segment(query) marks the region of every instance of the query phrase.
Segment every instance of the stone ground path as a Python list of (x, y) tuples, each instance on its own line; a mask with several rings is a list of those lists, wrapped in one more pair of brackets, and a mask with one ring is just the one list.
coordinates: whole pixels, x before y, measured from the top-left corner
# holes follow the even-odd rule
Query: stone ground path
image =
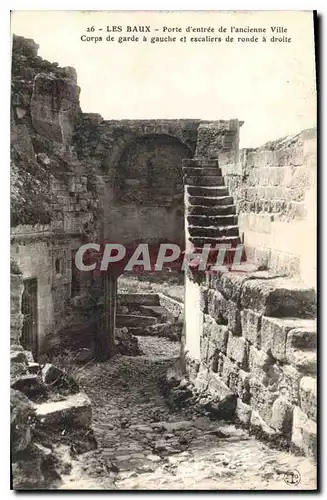
[[(98, 449), (82, 455), (60, 489), (172, 490), (258, 490), (273, 489), (284, 490), (315, 489), (316, 468), (311, 460), (272, 449), (250, 436), (244, 431), (224, 422), (211, 422), (205, 417), (192, 416), (189, 412), (171, 413), (159, 391), (158, 380), (176, 360), (179, 354), (179, 343), (156, 337), (138, 337), (143, 355), (138, 357), (118, 356), (106, 363), (88, 365), (82, 372), (78, 380), (82, 388), (91, 398), (93, 410), (93, 427), (98, 444)], [(301, 479), (298, 485), (290, 485), (285, 482), (286, 471), (300, 471)]]

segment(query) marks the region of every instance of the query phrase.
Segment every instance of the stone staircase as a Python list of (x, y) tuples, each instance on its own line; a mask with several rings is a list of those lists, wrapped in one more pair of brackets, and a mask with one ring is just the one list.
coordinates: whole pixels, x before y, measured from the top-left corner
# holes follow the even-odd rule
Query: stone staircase
[[(182, 164), (185, 189), (186, 227), (186, 239), (195, 246), (195, 251), (201, 249), (204, 244), (217, 245), (231, 245), (231, 248), (226, 251), (225, 263), (231, 263), (235, 254), (235, 247), (242, 242), (239, 235), (238, 219), (233, 198), (229, 193), (229, 189), (225, 184), (221, 171), (218, 165), (218, 160), (214, 160), (195, 158), (197, 159), (184, 159)], [(244, 252), (242, 256), (242, 261), (246, 260)]]

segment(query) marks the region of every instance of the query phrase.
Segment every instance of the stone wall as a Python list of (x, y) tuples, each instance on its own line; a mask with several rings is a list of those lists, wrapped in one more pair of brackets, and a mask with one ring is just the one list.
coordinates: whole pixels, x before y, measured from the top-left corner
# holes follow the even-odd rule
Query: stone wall
[(317, 158), (315, 129), (310, 129), (288, 138), (269, 143), (257, 149), (252, 150), (246, 149), (240, 150), (238, 154), (219, 154), (219, 164), (237, 208), (240, 233), (244, 242), (248, 259), (260, 267), (284, 274), (301, 277), (306, 283), (315, 285), (316, 266), (316, 170)]
[(316, 347), (315, 290), (288, 278), (279, 278), (269, 272), (239, 273), (234, 271), (203, 276), (187, 273), (186, 285), (184, 355), (186, 372), (196, 388), (218, 401), (230, 395), (237, 395), (235, 416), (241, 424), (271, 440), (290, 443), (310, 455), (316, 455)]
[(10, 283), (10, 302), (11, 310), (10, 333), (10, 345), (18, 344), (20, 339), (23, 322), (23, 316), (21, 312), (21, 304), (23, 289), (23, 278), (21, 273), (16, 271), (15, 275), (11, 270)]

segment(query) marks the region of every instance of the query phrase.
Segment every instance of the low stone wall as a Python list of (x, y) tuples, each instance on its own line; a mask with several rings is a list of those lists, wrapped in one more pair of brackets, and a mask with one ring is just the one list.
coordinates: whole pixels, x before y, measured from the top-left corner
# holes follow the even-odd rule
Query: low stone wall
[(284, 278), (275, 277), (267, 272), (246, 273), (226, 272), (200, 278), (188, 273), (186, 281), (186, 311), (185, 318), (184, 360), (186, 372), (196, 389), (219, 400), (233, 394), (238, 397), (234, 415), (245, 426), (270, 439), (293, 444), (309, 455), (316, 455), (316, 331), (315, 312), (315, 291), (301, 283)]

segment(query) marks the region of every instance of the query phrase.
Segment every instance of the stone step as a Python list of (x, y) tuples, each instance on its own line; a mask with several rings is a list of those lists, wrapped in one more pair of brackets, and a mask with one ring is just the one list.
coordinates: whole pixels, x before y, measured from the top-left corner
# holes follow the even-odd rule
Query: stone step
[(184, 177), (184, 181), (185, 185), (187, 185), (197, 187), (210, 187), (224, 186), (225, 182), (223, 177), (218, 175), (208, 175), (198, 176), (188, 175), (188, 174)]
[(152, 316), (147, 316), (127, 314), (117, 314), (116, 317), (116, 325), (118, 328), (127, 327), (138, 327), (143, 328), (154, 324), (157, 323), (157, 318)]
[(151, 316), (158, 318), (167, 318), (172, 315), (167, 311), (168, 310), (164, 307), (160, 306), (153, 306), (142, 305), (138, 308), (143, 312), (146, 313), (151, 313)]
[(212, 216), (222, 216), (232, 214), (236, 214), (236, 205), (224, 205), (212, 206), (196, 205), (192, 205), (187, 208), (187, 212), (188, 216), (195, 216), (195, 215), (211, 217)]
[(205, 236), (198, 237), (192, 236), (188, 239), (194, 244), (195, 247), (201, 247), (205, 244), (217, 245), (222, 244), (229, 244), (233, 247), (241, 243), (240, 238), (237, 236), (224, 236), (215, 238), (211, 237), (203, 237)]
[(231, 196), (211, 196), (213, 197), (205, 196), (192, 196), (192, 195), (187, 198), (191, 206), (192, 205), (201, 205), (205, 207), (209, 206), (210, 207), (214, 207), (222, 205), (232, 205), (233, 203), (233, 197)]
[(292, 329), (287, 333), (286, 346), (286, 358), (288, 362), (299, 370), (307, 374), (316, 374), (317, 368), (317, 354), (316, 350), (317, 344), (316, 320), (306, 320), (306, 325), (301, 324), (297, 327)]
[(117, 302), (119, 306), (141, 305), (154, 306), (160, 306), (159, 298), (158, 294), (154, 293), (124, 293), (118, 294), (117, 298)]
[(238, 219), (237, 215), (215, 215), (211, 216), (205, 215), (188, 215), (187, 220), (190, 225), (206, 227), (204, 226), (226, 226), (237, 225)]
[(214, 175), (221, 176), (222, 174), (222, 170), (218, 167), (183, 167), (183, 175), (196, 176), (200, 176), (204, 175), (211, 176), (216, 176)]
[(190, 196), (194, 196), (215, 197), (228, 196), (229, 192), (228, 187), (224, 186), (214, 187), (206, 186), (208, 187), (192, 186), (186, 186), (186, 191)]
[(271, 279), (253, 279), (245, 281), (242, 287), (241, 304), (242, 308), (249, 308), (265, 316), (276, 318), (285, 318), (289, 317), (298, 318), (316, 318), (316, 292), (313, 287), (309, 287), (303, 283), (289, 278), (273, 278)]
[(233, 226), (215, 226), (217, 227), (211, 226), (188, 226), (188, 231), (191, 236), (197, 236), (218, 237), (227, 236), (239, 236), (239, 229), (237, 225)]
[(218, 159), (212, 159), (198, 158), (194, 158), (190, 159), (188, 158), (182, 160), (182, 164), (183, 168), (186, 167), (217, 167), (218, 169)]
[(67, 397), (64, 400), (52, 402), (48, 402), (35, 405), (36, 416), (44, 427), (48, 427), (52, 430), (55, 425), (61, 428), (73, 429), (74, 427), (85, 428), (91, 427), (92, 415), (91, 403), (87, 395), (79, 393)]

